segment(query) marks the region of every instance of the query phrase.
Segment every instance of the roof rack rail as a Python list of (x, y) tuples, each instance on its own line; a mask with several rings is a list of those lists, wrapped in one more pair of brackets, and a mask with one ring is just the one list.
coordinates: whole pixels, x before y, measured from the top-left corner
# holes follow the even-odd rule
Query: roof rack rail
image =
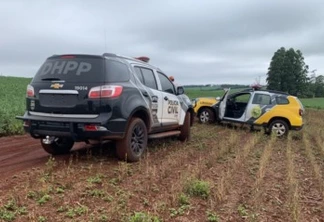
[(245, 92), (258, 91), (263, 92), (261, 91), (265, 92), (274, 93), (285, 95), (290, 95), (289, 93), (281, 91), (276, 90), (260, 89), (246, 88), (248, 89), (244, 89), (238, 92)]
[(103, 53), (102, 57), (103, 56), (116, 57), (117, 55), (113, 53)]
[(247, 88), (242, 90), (241, 91), (241, 92), (245, 92), (246, 90), (246, 92), (253, 91), (253, 89), (251, 88)]
[(266, 90), (268, 89), (264, 90), (265, 91), (272, 93), (282, 94), (287, 95), (289, 95), (289, 93), (281, 91), (275, 90)]

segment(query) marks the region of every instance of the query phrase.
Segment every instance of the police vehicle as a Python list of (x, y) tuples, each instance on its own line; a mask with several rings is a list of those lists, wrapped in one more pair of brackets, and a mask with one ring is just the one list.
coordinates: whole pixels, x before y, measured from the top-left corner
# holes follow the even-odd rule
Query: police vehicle
[[(200, 121), (201, 123), (216, 122), (223, 122), (247, 124), (253, 127), (263, 127), (267, 133), (274, 133), (276, 136), (281, 137), (287, 135), (290, 130), (301, 130), (303, 126), (303, 115), (305, 110), (300, 100), (296, 97), (280, 91), (264, 90), (256, 88), (251, 88), (230, 94), (230, 89), (226, 89), (222, 98), (218, 98), (215, 104), (203, 108), (209, 116), (205, 115), (205, 121)], [(204, 98), (196, 99), (197, 100), (204, 101)], [(193, 104), (196, 110), (196, 103)]]
[(41, 67), (27, 87), (26, 110), (25, 114), (16, 118), (23, 120), (24, 128), (33, 138), (40, 139), (43, 149), (51, 154), (67, 154), (76, 142), (82, 141), (86, 142), (110, 140), (115, 141), (118, 158), (129, 161), (138, 161), (141, 157), (147, 146), (148, 139), (159, 138), (169, 136), (177, 136), (182, 142), (190, 139), (190, 128), (193, 123), (193, 110), (190, 99), (185, 95), (183, 87), (176, 88), (162, 70), (149, 64), (149, 57), (143, 57), (131, 58), (110, 53), (106, 53), (102, 55), (83, 55), (79, 54), (55, 55), (48, 58)]

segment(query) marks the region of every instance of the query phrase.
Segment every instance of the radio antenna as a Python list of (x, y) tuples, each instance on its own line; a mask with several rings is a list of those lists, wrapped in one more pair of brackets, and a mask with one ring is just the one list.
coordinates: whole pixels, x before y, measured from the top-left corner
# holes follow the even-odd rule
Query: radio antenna
[(106, 28), (104, 29), (104, 33), (105, 47), (105, 52), (107, 52), (107, 39), (106, 32)]

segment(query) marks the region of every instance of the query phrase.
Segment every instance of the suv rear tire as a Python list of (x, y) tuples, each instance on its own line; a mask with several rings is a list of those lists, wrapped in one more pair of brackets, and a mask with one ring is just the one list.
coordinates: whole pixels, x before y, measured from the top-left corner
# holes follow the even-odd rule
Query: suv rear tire
[(269, 133), (271, 134), (275, 134), (275, 136), (279, 137), (283, 137), (287, 135), (289, 130), (288, 124), (285, 121), (277, 119), (272, 121), (269, 127)]
[(117, 155), (119, 159), (124, 160), (131, 162), (134, 162), (139, 161), (140, 157), (141, 158), (147, 147), (147, 143), (148, 139), (147, 130), (146, 126), (142, 119), (138, 118), (132, 118), (127, 129), (126, 130), (125, 136), (123, 139), (116, 141), (116, 149)]
[(45, 144), (43, 141), (43, 139), (41, 139), (41, 144), (44, 150), (48, 153), (54, 155), (58, 155), (65, 154), (69, 153), (72, 148), (74, 144), (74, 141), (71, 139), (73, 138), (63, 137), (56, 137), (51, 144)]
[(179, 136), (179, 140), (184, 142), (185, 141), (189, 141), (190, 139), (190, 124), (191, 116), (190, 112), (187, 112), (185, 118), (184, 123), (181, 127), (181, 129), (180, 127), (181, 132)]

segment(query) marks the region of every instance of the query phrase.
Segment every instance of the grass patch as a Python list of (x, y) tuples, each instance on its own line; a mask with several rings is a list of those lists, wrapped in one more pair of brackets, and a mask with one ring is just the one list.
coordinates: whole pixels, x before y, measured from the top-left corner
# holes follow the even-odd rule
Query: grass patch
[(184, 188), (185, 192), (186, 193), (191, 196), (194, 196), (199, 197), (203, 199), (207, 199), (209, 197), (210, 193), (210, 187), (209, 182), (201, 180), (196, 179), (192, 179), (188, 181)]

